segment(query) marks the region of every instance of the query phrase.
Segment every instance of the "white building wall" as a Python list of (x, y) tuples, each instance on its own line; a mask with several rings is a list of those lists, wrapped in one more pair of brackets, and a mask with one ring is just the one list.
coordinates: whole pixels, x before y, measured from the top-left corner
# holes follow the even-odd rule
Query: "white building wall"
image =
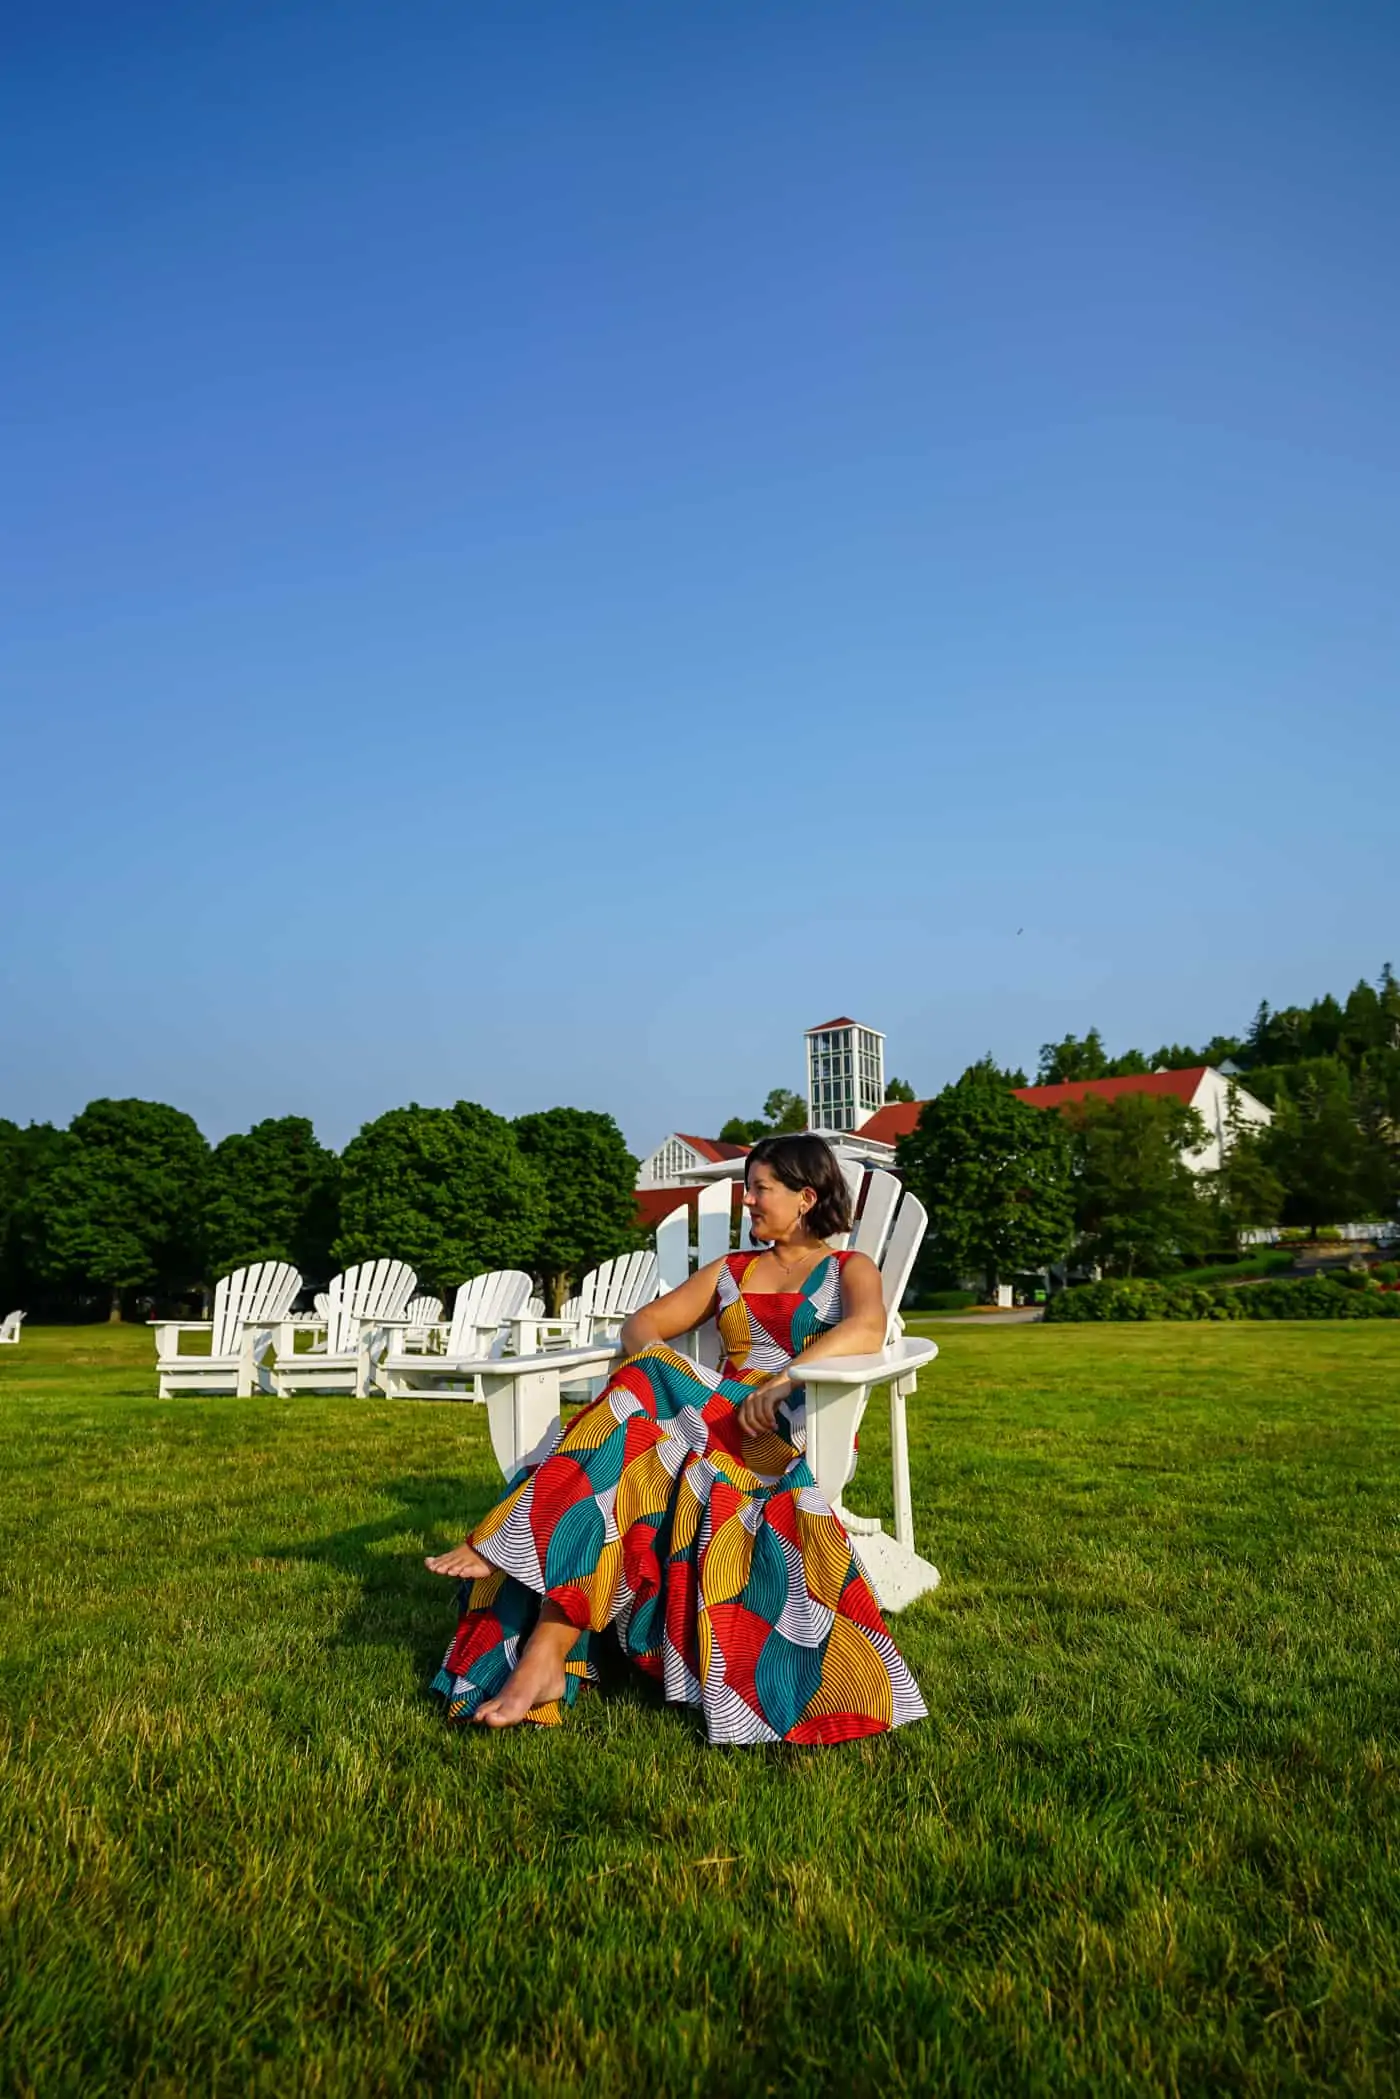
[(1272, 1111), (1237, 1082), (1211, 1067), (1204, 1073), (1191, 1104), (1200, 1115), (1208, 1133), (1208, 1142), (1201, 1151), (1187, 1155), (1187, 1162), (1195, 1171), (1203, 1173), (1218, 1169), (1228, 1145), (1231, 1118), (1243, 1125), (1268, 1126), (1273, 1120)]
[(702, 1163), (701, 1155), (678, 1135), (672, 1133), (651, 1154), (640, 1162), (637, 1186), (651, 1186), (672, 1184)]

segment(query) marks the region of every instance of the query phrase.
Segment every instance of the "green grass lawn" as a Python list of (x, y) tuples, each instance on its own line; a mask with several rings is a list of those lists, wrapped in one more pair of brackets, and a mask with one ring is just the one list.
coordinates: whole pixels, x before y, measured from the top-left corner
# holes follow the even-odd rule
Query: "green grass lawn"
[[(919, 1546), (943, 1568), (943, 1589), (893, 1622), (933, 1717), (892, 1737), (832, 1750), (707, 1751), (693, 1721), (626, 1684), (586, 1699), (564, 1730), (486, 1736), (448, 1732), (423, 1694), (453, 1624), (453, 1592), (420, 1565), (486, 1508), (497, 1486), (479, 1408), (341, 1399), (157, 1401), (146, 1330), (33, 1330), (1, 1357), (0, 2089), (20, 2094), (721, 2092), (1394, 2092), (1400, 2082), (1400, 1789), (1397, 1785), (1400, 1328), (1338, 1325), (934, 1328), (942, 1352), (911, 1411)], [(888, 1491), (887, 1439), (872, 1419), (852, 1507)]]

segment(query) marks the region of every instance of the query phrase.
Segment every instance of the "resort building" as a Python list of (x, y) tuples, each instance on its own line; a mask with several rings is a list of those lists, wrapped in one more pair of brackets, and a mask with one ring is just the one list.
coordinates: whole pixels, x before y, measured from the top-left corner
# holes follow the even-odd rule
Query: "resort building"
[[(1214, 1067), (1203, 1065), (1177, 1070), (1015, 1089), (1017, 1098), (1039, 1108), (1058, 1109), (1091, 1096), (1111, 1100), (1128, 1093), (1175, 1097), (1201, 1114), (1208, 1138), (1203, 1150), (1184, 1154), (1187, 1164), (1200, 1173), (1218, 1168), (1229, 1143), (1232, 1120), (1239, 1124), (1267, 1125), (1272, 1122), (1272, 1111), (1233, 1077)], [(915, 1128), (925, 1102), (885, 1104), (862, 1128), (862, 1137), (892, 1145)]]
[(689, 1179), (696, 1171), (722, 1163), (741, 1160), (749, 1147), (722, 1140), (682, 1133), (671, 1133), (640, 1163), (637, 1187), (675, 1186)]
[(884, 1103), (884, 1035), (843, 1015), (805, 1031), (809, 1126), (814, 1130), (844, 1132), (859, 1130)]

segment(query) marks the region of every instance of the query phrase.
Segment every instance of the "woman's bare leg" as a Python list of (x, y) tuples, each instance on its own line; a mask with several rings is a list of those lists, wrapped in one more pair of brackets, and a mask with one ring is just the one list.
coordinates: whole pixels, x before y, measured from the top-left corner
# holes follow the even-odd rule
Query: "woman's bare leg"
[(425, 1565), (433, 1573), (457, 1578), (484, 1579), (496, 1571), (469, 1541), (447, 1553), (426, 1558)]
[(563, 1697), (566, 1685), (564, 1662), (580, 1634), (557, 1604), (545, 1599), (539, 1620), (502, 1692), (482, 1705), (473, 1716), (475, 1723), (501, 1728), (521, 1723), (532, 1709)]

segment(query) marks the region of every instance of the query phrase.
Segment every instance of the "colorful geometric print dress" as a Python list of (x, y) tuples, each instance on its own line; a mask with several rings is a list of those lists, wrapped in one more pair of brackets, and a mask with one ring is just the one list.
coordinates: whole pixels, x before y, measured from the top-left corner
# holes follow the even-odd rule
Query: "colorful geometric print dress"
[(775, 1431), (744, 1442), (736, 1413), (751, 1388), (782, 1368), (841, 1319), (841, 1253), (819, 1262), (799, 1292), (755, 1293), (744, 1287), (757, 1254), (729, 1255), (719, 1277), (717, 1325), (728, 1357), (721, 1371), (707, 1370), (664, 1344), (650, 1345), (621, 1364), (602, 1393), (535, 1454), (470, 1538), (496, 1572), (462, 1584), (460, 1624), (432, 1688), (455, 1723), (502, 1690), (548, 1596), (580, 1632), (565, 1664), (565, 1697), (530, 1712), (531, 1721), (555, 1724), (593, 1672), (590, 1638), (611, 1625), (630, 1658), (674, 1701), (702, 1709), (710, 1744), (831, 1743), (876, 1734), (925, 1716), (926, 1706), (888, 1631), (842, 1525), (817, 1490), (805, 1458), (805, 1410), (800, 1388), (779, 1408)]

